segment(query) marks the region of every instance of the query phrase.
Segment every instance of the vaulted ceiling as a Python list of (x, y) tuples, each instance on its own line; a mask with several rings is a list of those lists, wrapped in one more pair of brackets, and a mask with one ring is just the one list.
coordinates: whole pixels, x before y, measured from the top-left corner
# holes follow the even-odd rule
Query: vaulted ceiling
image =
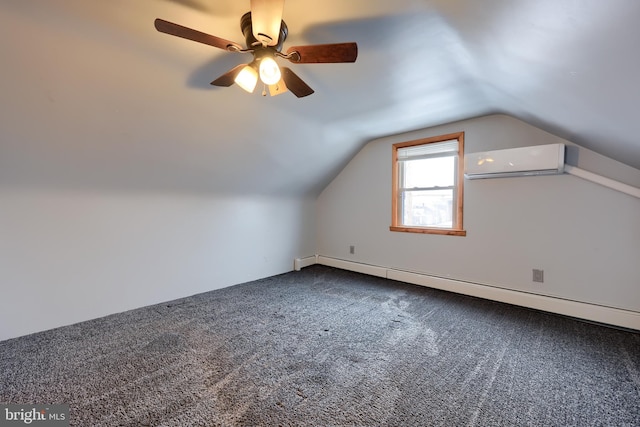
[(633, 0), (364, 0), (286, 1), (283, 18), (290, 28), (286, 46), (357, 41), (360, 50), (356, 64), (289, 64), (316, 92), (300, 100), (289, 93), (274, 97), (246, 93), (238, 87), (218, 88), (208, 83), (236, 65), (250, 60), (247, 54), (235, 54), (157, 32), (152, 25), (157, 17), (242, 43), (239, 19), (249, 8), (249, 1), (213, 0), (4, 0), (0, 5), (0, 56), (2, 63), (0, 114), (0, 185), (22, 187), (98, 188), (121, 191), (176, 191), (256, 194), (317, 194), (369, 139), (492, 113), (507, 113), (600, 153), (640, 169), (639, 77), (640, 73), (640, 2)]

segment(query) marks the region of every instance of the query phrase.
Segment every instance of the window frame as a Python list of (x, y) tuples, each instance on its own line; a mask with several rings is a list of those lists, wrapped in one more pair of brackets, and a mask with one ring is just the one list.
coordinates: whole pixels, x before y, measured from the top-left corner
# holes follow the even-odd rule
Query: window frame
[[(392, 218), (390, 231), (443, 235), (466, 236), (466, 232), (463, 227), (464, 170), (464, 132), (458, 132), (449, 134), (436, 136), (422, 139), (403, 142), (393, 144), (392, 157)], [(454, 200), (456, 204), (455, 213), (455, 221), (450, 228), (441, 228), (418, 226), (404, 225), (401, 220), (399, 211), (400, 183), (400, 167), (398, 159), (398, 149), (414, 146), (436, 143), (453, 140), (458, 140), (458, 151), (455, 163), (457, 169), (454, 178)]]

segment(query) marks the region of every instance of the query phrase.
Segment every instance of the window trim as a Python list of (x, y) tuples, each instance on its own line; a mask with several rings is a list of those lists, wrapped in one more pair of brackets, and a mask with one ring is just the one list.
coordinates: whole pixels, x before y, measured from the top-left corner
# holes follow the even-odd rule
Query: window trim
[[(464, 132), (458, 132), (449, 134), (432, 137), (393, 144), (392, 159), (392, 219), (390, 231), (443, 235), (466, 236), (466, 231), (463, 227), (463, 198), (464, 176)], [(401, 225), (398, 213), (400, 171), (398, 159), (398, 149), (413, 146), (447, 141), (455, 138), (458, 142), (457, 169), (456, 180), (454, 184), (457, 189), (456, 194), (456, 221), (451, 228), (439, 228)]]

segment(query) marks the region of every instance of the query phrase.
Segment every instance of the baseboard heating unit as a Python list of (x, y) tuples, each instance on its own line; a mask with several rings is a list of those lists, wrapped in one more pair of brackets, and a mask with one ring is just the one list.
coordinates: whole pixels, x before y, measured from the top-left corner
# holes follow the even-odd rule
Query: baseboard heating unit
[(466, 295), (487, 299), (587, 320), (636, 330), (640, 330), (640, 313), (633, 311), (541, 295), (486, 285), (473, 283), (412, 272), (318, 255), (295, 259), (294, 264), (296, 270), (316, 264), (328, 266), (389, 279)]

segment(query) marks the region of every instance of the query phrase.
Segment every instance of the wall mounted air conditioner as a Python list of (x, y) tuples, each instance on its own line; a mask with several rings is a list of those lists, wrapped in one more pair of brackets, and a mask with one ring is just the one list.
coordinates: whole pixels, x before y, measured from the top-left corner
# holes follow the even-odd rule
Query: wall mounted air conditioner
[(561, 174), (564, 170), (565, 152), (565, 144), (554, 144), (515, 148), (467, 154), (465, 156), (465, 178), (470, 179), (541, 175)]

